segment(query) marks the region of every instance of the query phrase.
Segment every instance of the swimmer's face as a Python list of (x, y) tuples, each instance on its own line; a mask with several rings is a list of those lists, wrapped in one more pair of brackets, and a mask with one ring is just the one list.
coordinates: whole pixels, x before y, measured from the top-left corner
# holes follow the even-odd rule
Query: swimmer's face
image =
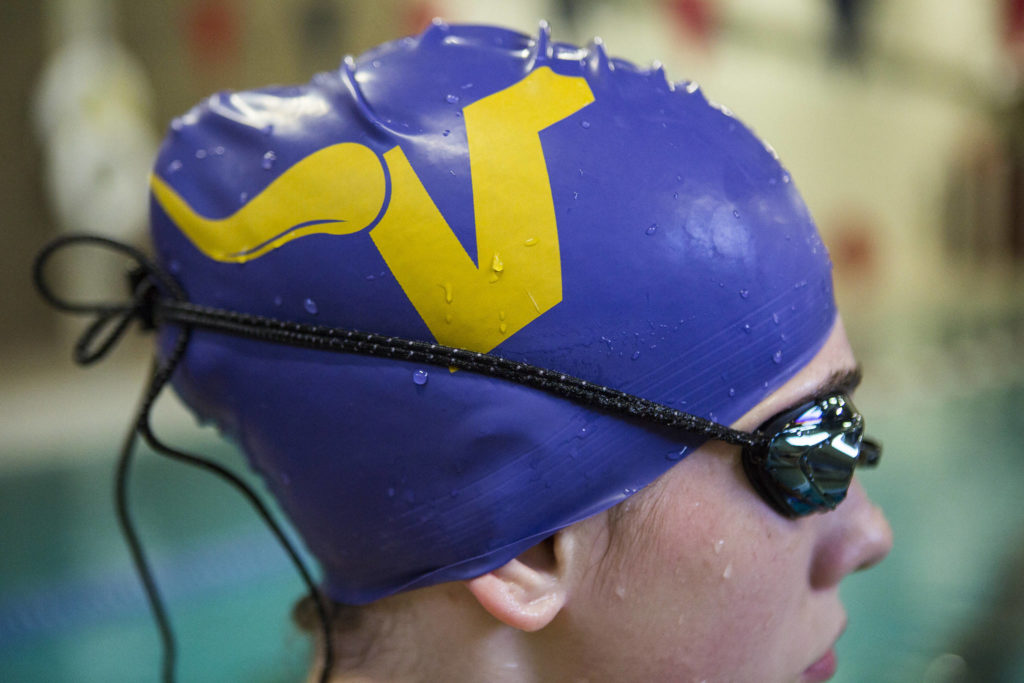
[[(593, 554), (575, 593), (551, 626), (574, 641), (573, 671), (564, 680), (675, 681), (819, 681), (829, 678), (835, 666), (831, 650), (847, 622), (837, 588), (845, 575), (879, 562), (892, 548), (891, 530), (881, 511), (871, 503), (856, 479), (845, 501), (834, 511), (790, 520), (773, 511), (750, 486), (742, 469), (739, 448), (714, 441), (701, 448), (617, 510), (583, 522), (581, 528)], [(855, 360), (840, 322), (814, 360), (734, 426), (751, 431), (776, 413), (798, 403), (835, 373), (855, 369)]]

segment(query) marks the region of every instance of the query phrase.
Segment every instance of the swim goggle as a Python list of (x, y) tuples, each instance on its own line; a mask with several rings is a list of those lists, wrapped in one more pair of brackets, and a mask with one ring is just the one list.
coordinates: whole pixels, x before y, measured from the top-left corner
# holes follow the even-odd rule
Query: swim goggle
[(742, 454), (743, 468), (752, 485), (765, 501), (782, 515), (792, 518), (834, 509), (845, 497), (857, 466), (876, 466), (881, 456), (881, 444), (863, 436), (864, 421), (848, 397), (843, 392), (836, 392), (788, 409), (767, 420), (754, 434), (761, 438), (756, 445), (744, 446)]

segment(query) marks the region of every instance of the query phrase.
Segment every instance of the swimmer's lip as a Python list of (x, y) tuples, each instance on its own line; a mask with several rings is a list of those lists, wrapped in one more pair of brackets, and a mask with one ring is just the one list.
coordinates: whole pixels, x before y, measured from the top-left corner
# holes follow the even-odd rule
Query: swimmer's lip
[(821, 683), (830, 679), (835, 675), (837, 668), (837, 660), (835, 652), (835, 648), (836, 644), (846, 628), (846, 621), (844, 620), (843, 624), (825, 653), (805, 669), (801, 675), (800, 680), (805, 683)]
[(836, 672), (837, 668), (837, 662), (834, 649), (830, 648), (827, 653), (804, 671), (801, 677), (801, 681), (807, 683), (822, 683), (832, 678)]

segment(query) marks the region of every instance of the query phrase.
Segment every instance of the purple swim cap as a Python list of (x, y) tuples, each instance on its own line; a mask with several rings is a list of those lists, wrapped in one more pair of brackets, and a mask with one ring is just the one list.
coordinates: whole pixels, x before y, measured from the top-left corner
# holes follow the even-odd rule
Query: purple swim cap
[[(582, 48), (496, 28), (435, 24), (421, 35), (385, 44), (304, 85), (215, 95), (172, 124), (152, 177), (152, 231), (159, 259), (197, 304), (283, 319), (392, 335), (489, 353), (583, 378), (728, 425), (802, 368), (823, 344), (835, 320), (829, 259), (805, 206), (773, 152), (727, 111), (708, 102), (694, 83), (671, 84), (662, 72), (608, 57), (599, 43)], [(326, 594), (342, 603), (365, 603), (402, 590), (477, 576), (506, 562), (550, 534), (622, 501), (658, 477), (700, 443), (700, 438), (611, 414), (505, 380), (403, 361), (302, 349), (196, 329), (173, 382), (187, 405), (240, 444), (322, 567)]]

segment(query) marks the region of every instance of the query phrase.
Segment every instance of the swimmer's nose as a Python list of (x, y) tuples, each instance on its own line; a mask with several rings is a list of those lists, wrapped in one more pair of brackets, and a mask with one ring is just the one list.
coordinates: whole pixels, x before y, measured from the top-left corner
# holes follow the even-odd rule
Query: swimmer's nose
[(847, 498), (836, 510), (823, 516), (822, 520), (827, 526), (816, 552), (811, 569), (811, 583), (813, 587), (821, 589), (833, 587), (849, 574), (875, 565), (887, 556), (893, 545), (892, 529), (882, 510), (869, 499), (860, 484), (855, 480), (850, 488)]

